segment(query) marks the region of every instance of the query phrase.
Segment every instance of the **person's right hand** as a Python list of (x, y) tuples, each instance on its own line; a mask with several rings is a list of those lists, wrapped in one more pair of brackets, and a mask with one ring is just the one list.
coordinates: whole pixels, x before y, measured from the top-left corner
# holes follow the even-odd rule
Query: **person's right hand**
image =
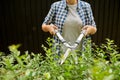
[(52, 24), (51, 24), (49, 28), (49, 31), (51, 35), (55, 35), (55, 30), (58, 29), (57, 26), (56, 26)]
[(57, 26), (53, 25), (54, 24), (48, 25), (44, 24), (42, 25), (42, 29), (44, 32), (48, 32), (52, 35), (55, 35), (55, 29), (58, 29)]

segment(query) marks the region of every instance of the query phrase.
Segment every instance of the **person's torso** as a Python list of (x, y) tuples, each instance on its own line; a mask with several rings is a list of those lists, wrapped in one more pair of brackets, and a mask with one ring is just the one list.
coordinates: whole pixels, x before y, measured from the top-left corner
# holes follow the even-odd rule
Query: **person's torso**
[[(53, 23), (60, 29), (60, 33), (62, 33), (63, 29), (63, 27), (65, 23), (68, 13), (69, 9), (68, 11), (68, 7), (67, 4), (63, 1), (65, 0), (57, 2), (55, 4), (55, 15), (53, 19)], [(86, 2), (85, 2), (78, 0), (79, 2), (78, 1), (76, 10), (81, 20), (83, 25), (87, 24), (86, 23), (86, 19), (84, 19), (88, 17), (88, 16), (86, 12), (86, 10), (88, 6), (87, 4), (86, 6)]]
[(63, 26), (63, 30), (62, 35), (66, 41), (72, 43), (70, 44), (74, 44), (75, 41), (78, 37), (81, 31), (82, 26), (82, 22), (76, 10), (77, 6), (77, 4), (73, 5), (68, 5), (68, 12), (65, 22)]
[[(62, 35), (64, 39), (68, 42), (69, 42), (70, 45), (73, 45), (77, 39), (80, 34), (82, 27), (82, 22), (77, 12), (76, 7), (77, 9), (77, 4), (73, 5), (68, 5), (68, 13), (64, 24), (63, 27)], [(63, 51), (66, 51), (66, 48), (63, 44), (62, 50), (63, 48)], [(79, 50), (81, 48), (81, 44), (79, 44)]]

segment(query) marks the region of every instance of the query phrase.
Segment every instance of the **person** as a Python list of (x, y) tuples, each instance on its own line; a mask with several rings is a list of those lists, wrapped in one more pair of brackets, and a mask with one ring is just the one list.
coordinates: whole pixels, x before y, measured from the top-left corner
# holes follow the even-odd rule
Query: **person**
[[(55, 43), (59, 43), (60, 45), (60, 41), (56, 35), (55, 37), (55, 29), (57, 29), (61, 32), (60, 33), (66, 41), (71, 43), (72, 44), (74, 43), (82, 30), (86, 30), (86, 31), (85, 35), (88, 36), (95, 34), (97, 30), (96, 26), (92, 12), (90, 4), (84, 1), (78, 0), (63, 0), (55, 2), (51, 5), (51, 6), (50, 10), (45, 18), (45, 19), (42, 25), (42, 29), (44, 32), (48, 32), (52, 35), (53, 35), (54, 40), (55, 38)], [(58, 55), (61, 47), (59, 46), (58, 46), (56, 48), (58, 51)], [(80, 45), (84, 46), (82, 45), (85, 45), (81, 43)], [(52, 24), (54, 25), (49, 25)]]

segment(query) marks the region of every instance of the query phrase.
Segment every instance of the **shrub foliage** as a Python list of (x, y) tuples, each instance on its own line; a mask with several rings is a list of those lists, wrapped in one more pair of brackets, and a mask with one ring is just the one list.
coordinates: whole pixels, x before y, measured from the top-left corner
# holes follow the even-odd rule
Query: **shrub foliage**
[(47, 42), (48, 43), (50, 47), (49, 48), (43, 46), (43, 48), (46, 52), (46, 57), (42, 56), (40, 53), (36, 54), (33, 53), (29, 54), (28, 53), (30, 52), (26, 51), (25, 52), (25, 53), (21, 55), (21, 53), (18, 49), (20, 45), (13, 45), (9, 46), (10, 54), (6, 56), (3, 54), (5, 54), (4, 52), (0, 52), (0, 80), (120, 80), (120, 54), (117, 50), (117, 46), (115, 45), (113, 40), (111, 40), (107, 39), (106, 43), (99, 46), (94, 45), (94, 48), (92, 48), (92, 53), (89, 44), (85, 49), (85, 50), (81, 52), (81, 53), (78, 57), (78, 64), (75, 64), (74, 59), (73, 61), (72, 52), (70, 55), (66, 60), (64, 64), (60, 65), (59, 62), (58, 58), (54, 58), (59, 56), (54, 56), (53, 52), (52, 54), (52, 49), (50, 48), (52, 46), (51, 39), (48, 39)]

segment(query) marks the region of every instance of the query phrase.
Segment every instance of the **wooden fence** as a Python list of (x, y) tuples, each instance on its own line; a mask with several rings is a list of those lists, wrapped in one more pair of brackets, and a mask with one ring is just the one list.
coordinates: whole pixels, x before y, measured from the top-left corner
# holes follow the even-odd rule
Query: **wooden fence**
[[(50, 5), (57, 0), (1, 0), (0, 3), (0, 51), (7, 51), (8, 49), (7, 47), (12, 44), (18, 44), (18, 43), (22, 44), (21, 48), (20, 49), (24, 51), (24, 50), (28, 50), (32, 52), (43, 52), (43, 50), (41, 47), (42, 44), (45, 44), (46, 38), (51, 35), (47, 34), (49, 33), (44, 33), (41, 29), (41, 25), (50, 8)], [(96, 24), (97, 24), (98, 31), (97, 32), (92, 38), (93, 40), (96, 44), (100, 44), (104, 42), (105, 40), (105, 38), (109, 38), (115, 41), (115, 44), (120, 45), (120, 36), (119, 38), (120, 30), (119, 32), (120, 28), (120, 0), (84, 0), (90, 3), (92, 8)]]

